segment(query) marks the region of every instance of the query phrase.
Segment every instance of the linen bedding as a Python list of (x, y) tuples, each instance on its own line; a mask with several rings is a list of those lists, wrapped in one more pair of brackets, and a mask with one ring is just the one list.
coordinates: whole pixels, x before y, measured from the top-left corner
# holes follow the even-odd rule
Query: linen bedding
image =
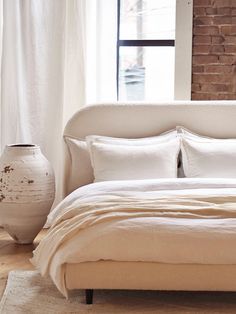
[(236, 179), (205, 179), (179, 178), (173, 179), (137, 180), (133, 181), (110, 181), (95, 183), (82, 187), (73, 192), (50, 213), (48, 220), (52, 225), (46, 236), (38, 246), (31, 261), (40, 271), (42, 275), (49, 274), (60, 291), (66, 296), (67, 292), (65, 281), (65, 264), (104, 260), (152, 262), (181, 264), (185, 263), (212, 264), (236, 264)]

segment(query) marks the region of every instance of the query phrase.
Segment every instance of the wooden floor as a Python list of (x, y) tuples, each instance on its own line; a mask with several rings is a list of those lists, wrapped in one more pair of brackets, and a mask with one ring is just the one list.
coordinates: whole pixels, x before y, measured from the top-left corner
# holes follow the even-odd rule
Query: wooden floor
[(32, 245), (22, 245), (16, 244), (8, 234), (0, 227), (0, 299), (4, 291), (9, 271), (18, 269), (27, 270), (33, 269), (33, 267), (29, 261), (32, 255), (32, 252), (42, 238), (46, 231), (45, 230), (41, 231), (37, 237)]

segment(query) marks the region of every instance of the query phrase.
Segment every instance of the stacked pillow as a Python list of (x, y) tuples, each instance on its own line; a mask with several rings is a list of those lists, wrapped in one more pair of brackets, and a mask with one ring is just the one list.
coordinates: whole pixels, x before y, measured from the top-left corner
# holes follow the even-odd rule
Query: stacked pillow
[(183, 127), (177, 127), (178, 134), (181, 140), (181, 146), (182, 160), (183, 170), (186, 177), (209, 178), (236, 178), (236, 139), (217, 139), (198, 135), (190, 131)]
[(65, 135), (65, 139), (68, 149), (70, 162), (70, 166), (67, 180), (67, 194), (73, 191), (79, 187), (86, 185), (94, 181), (93, 169), (91, 165), (90, 157), (86, 141), (72, 138)]
[[(69, 148), (71, 163), (70, 183), (69, 192), (80, 186), (96, 181), (145, 179), (187, 177), (192, 178), (236, 178), (236, 139), (217, 139), (199, 135), (190, 131), (180, 126), (173, 130), (163, 133), (157, 136), (135, 139), (118, 138), (93, 135), (86, 137), (86, 141), (75, 139), (68, 137), (65, 138)], [(178, 157), (181, 150), (182, 167), (178, 170)]]
[(143, 179), (166, 178), (177, 178), (177, 168), (178, 156), (180, 148), (180, 140), (175, 129), (157, 136), (144, 138), (134, 139), (115, 138), (100, 136), (87, 136), (86, 140), (89, 148), (92, 166), (94, 171), (95, 182), (111, 180), (126, 180)]
[(65, 140), (67, 144), (70, 159), (69, 180), (67, 180), (67, 193), (71, 192), (77, 188), (95, 181), (127, 179), (137, 178), (140, 179), (162, 177), (176, 177), (177, 161), (180, 148), (180, 140), (175, 129), (156, 136), (134, 139), (116, 138), (112, 137), (100, 136), (95, 135), (87, 136), (86, 141), (65, 136)]

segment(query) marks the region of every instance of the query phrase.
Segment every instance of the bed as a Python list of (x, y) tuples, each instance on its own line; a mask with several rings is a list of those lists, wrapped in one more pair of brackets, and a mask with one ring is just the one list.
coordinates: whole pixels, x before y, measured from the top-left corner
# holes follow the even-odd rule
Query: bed
[[(64, 191), (67, 196), (61, 206), (60, 211), (70, 207), (75, 201), (86, 202), (86, 206), (97, 204), (98, 199), (119, 193), (119, 201), (126, 200), (126, 207), (135, 190), (147, 196), (149, 209), (154, 191), (156, 196), (161, 195), (161, 202), (168, 202), (168, 198), (173, 196), (182, 202), (186, 191), (197, 196), (198, 203), (206, 198), (217, 198), (218, 206), (222, 205), (219, 201), (219, 195), (225, 205), (225, 200), (229, 199), (229, 206), (222, 217), (207, 217), (211, 219), (201, 220), (202, 225), (199, 229), (198, 216), (189, 224), (189, 217), (183, 216), (179, 227), (173, 226), (171, 218), (177, 217), (157, 217), (157, 230), (161, 230), (156, 237), (156, 230), (150, 237), (150, 231), (145, 235), (146, 231), (152, 223), (151, 218), (145, 217), (147, 224), (143, 224), (139, 235), (140, 222), (142, 218), (137, 217), (128, 224), (129, 228), (125, 230), (123, 223), (115, 225), (116, 232), (109, 234), (109, 242), (106, 233), (110, 226), (102, 229), (106, 231), (96, 239), (96, 232), (99, 232), (99, 223), (95, 225), (91, 236), (86, 234), (86, 230), (82, 230), (85, 243), (79, 248), (82, 255), (74, 259), (72, 253), (77, 244), (70, 240), (64, 252), (64, 242), (60, 242), (61, 252), (52, 255), (55, 235), (51, 238), (51, 246), (47, 242), (44, 249), (38, 255), (39, 260), (48, 253), (53, 263), (41, 270), (35, 256), (33, 262), (43, 274), (49, 273), (60, 291), (67, 296), (69, 291), (75, 289), (86, 289), (86, 303), (92, 303), (93, 297), (93, 289), (186, 290), (205, 291), (236, 291), (236, 253), (234, 249), (236, 238), (236, 221), (235, 210), (236, 180), (233, 175), (230, 179), (213, 178), (193, 179), (180, 178), (155, 180), (154, 178), (140, 182), (118, 180), (117, 182), (93, 182), (90, 160), (84, 149), (84, 140), (87, 135), (95, 135), (123, 138), (141, 138), (154, 136), (181, 125), (192, 130), (197, 133), (220, 139), (229, 138), (236, 138), (236, 101), (212, 101), (210, 102), (182, 102), (149, 104), (145, 103), (129, 104), (102, 104), (89, 106), (77, 112), (69, 121), (64, 131), (65, 143), (65, 172)], [(76, 172), (76, 157), (77, 153), (81, 154), (80, 163), (81, 172)], [(131, 238), (133, 249), (122, 251)], [(204, 236), (204, 232), (211, 230), (208, 242)], [(78, 152), (74, 141), (80, 141)], [(116, 248), (112, 248), (112, 243), (116, 243)], [(161, 248), (160, 243), (165, 243)], [(62, 263), (61, 258), (66, 258)], [(158, 219), (162, 219), (161, 225)], [(86, 244), (88, 237), (90, 242)], [(127, 260), (123, 257), (128, 255)], [(121, 240), (123, 244), (119, 246)], [(180, 246), (184, 243), (185, 247)]]

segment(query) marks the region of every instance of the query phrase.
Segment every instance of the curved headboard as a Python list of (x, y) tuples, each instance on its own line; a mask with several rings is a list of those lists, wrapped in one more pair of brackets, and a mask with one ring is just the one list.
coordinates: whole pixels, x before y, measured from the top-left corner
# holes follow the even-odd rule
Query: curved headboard
[[(180, 125), (184, 126), (197, 133), (219, 138), (228, 138), (232, 137), (236, 138), (236, 101), (175, 101), (177, 102), (159, 103), (120, 103), (98, 104), (85, 107), (74, 114), (67, 124), (64, 131), (64, 137), (69, 137), (83, 141), (87, 135), (93, 134), (116, 137), (135, 138), (156, 135)], [(67, 153), (66, 163), (65, 188), (66, 194), (72, 191), (75, 187), (71, 182), (71, 155)], [(91, 176), (87, 182), (79, 185), (83, 185), (92, 181)]]

